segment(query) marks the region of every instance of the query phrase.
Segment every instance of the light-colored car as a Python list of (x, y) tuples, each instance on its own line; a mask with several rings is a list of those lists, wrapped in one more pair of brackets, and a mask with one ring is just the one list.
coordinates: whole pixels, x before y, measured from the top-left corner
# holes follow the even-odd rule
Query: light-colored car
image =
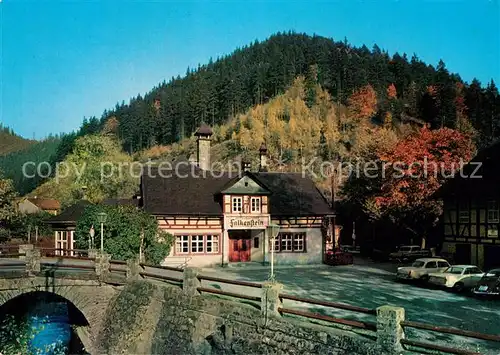
[(480, 280), (484, 276), (484, 272), (474, 265), (453, 265), (441, 273), (433, 273), (429, 274), (429, 283), (441, 287), (452, 288), (455, 292), (460, 292), (466, 289), (473, 288)]
[(439, 258), (421, 258), (414, 261), (412, 265), (407, 267), (398, 267), (396, 277), (401, 280), (420, 280), (424, 281), (429, 278), (429, 274), (434, 273), (438, 273), (442, 272), (447, 269), (450, 265), (445, 259)]

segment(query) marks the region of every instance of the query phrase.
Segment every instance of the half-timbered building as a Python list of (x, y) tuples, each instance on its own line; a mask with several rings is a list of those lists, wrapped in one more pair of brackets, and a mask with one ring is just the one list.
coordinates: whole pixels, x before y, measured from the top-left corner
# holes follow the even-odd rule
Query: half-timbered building
[(499, 210), (500, 196), (500, 144), (495, 144), (482, 151), (457, 175), (441, 188), (437, 195), (444, 200), (443, 226), (444, 236), (442, 252), (452, 255), (455, 263), (468, 264), (474, 264), (486, 269), (500, 266), (500, 240), (499, 236), (500, 218)]
[[(265, 263), (270, 260), (270, 250), (274, 247), (275, 263), (322, 263), (323, 257), (326, 218), (332, 216), (332, 210), (324, 197), (316, 187), (313, 181), (299, 173), (278, 173), (266, 171), (266, 146), (262, 145), (260, 151), (260, 169), (254, 173), (245, 168), (237, 173), (210, 171), (210, 138), (212, 133), (209, 127), (203, 126), (197, 131), (198, 143), (198, 158), (195, 164), (185, 161), (174, 162), (172, 170), (164, 171), (159, 167), (150, 170), (141, 177), (141, 204), (145, 211), (157, 217), (160, 228), (175, 236), (175, 244), (164, 264), (179, 263), (201, 266), (223, 265), (234, 262), (258, 262)], [(280, 225), (279, 233), (273, 246), (267, 227), (272, 223)]]

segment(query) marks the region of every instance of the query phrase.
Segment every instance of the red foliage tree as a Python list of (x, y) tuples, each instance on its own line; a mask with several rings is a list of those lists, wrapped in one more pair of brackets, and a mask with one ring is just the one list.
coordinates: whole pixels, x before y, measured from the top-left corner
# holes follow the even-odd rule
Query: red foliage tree
[(387, 90), (387, 97), (390, 99), (395, 99), (397, 96), (397, 91), (395, 85), (391, 83), (388, 87)]
[(403, 225), (425, 240), (426, 230), (434, 225), (442, 212), (441, 203), (431, 197), (444, 182), (455, 174), (471, 159), (474, 148), (472, 137), (449, 128), (434, 130), (424, 127), (415, 135), (402, 140), (387, 151), (379, 152), (379, 157), (383, 167), (379, 191), (367, 201), (366, 208), (377, 218), (386, 217)]
[(358, 118), (362, 121), (371, 117), (376, 113), (377, 109), (377, 98), (376, 93), (372, 86), (368, 84), (356, 91), (352, 94), (348, 101), (350, 111)]
[(437, 130), (431, 130), (427, 127), (423, 127), (418, 134), (398, 142), (391, 151), (381, 153), (380, 158), (389, 168), (390, 173), (385, 177), (382, 187), (382, 195), (377, 198), (377, 204), (381, 206), (409, 206), (420, 203), (430, 197), (442, 184), (446, 179), (456, 173), (461, 166), (470, 160), (473, 152), (473, 144), (470, 137), (452, 129), (444, 128)]

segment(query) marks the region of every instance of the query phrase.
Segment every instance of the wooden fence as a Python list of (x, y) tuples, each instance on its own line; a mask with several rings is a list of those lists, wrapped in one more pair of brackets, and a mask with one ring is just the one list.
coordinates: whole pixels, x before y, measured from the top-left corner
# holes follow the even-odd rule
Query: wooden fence
[[(0, 278), (2, 271), (19, 272), (30, 275), (35, 275), (49, 269), (53, 272), (60, 271), (66, 273), (90, 273), (100, 277), (112, 275), (117, 275), (123, 278), (123, 284), (130, 280), (139, 278), (166, 282), (191, 291), (192, 295), (208, 294), (228, 297), (234, 300), (245, 300), (259, 303), (261, 311), (268, 307), (269, 297), (269, 289), (279, 284), (271, 282), (262, 283), (225, 279), (201, 274), (198, 269), (151, 265), (132, 261), (111, 260), (107, 255), (90, 255), (82, 256), (62, 256), (53, 254), (54, 250), (22, 249), (18, 251), (0, 254)], [(411, 328), (443, 334), (449, 334), (474, 339), (496, 342), (500, 342), (500, 335), (479, 333), (460, 329), (404, 320), (404, 309), (399, 307), (385, 306), (375, 309), (371, 309), (343, 303), (339, 303), (301, 297), (280, 292), (276, 292), (272, 301), (275, 306), (275, 316), (282, 317), (288, 315), (332, 323), (372, 332), (377, 336), (377, 341), (384, 337), (383, 343), (387, 344), (387, 338), (396, 352), (408, 347), (432, 350), (444, 353), (466, 355), (475, 355), (479, 353), (457, 348), (423, 342), (406, 338), (404, 329)], [(283, 307), (283, 300), (291, 301), (309, 306), (320, 306), (328, 308), (338, 309), (374, 317), (375, 321), (360, 321), (355, 319), (341, 318), (311, 312), (301, 309)], [(244, 288), (239, 292), (230, 292), (214, 287), (201, 286), (203, 281), (226, 285), (232, 285)], [(253, 296), (252, 291), (261, 293)], [(392, 319), (383, 319), (388, 317)]]

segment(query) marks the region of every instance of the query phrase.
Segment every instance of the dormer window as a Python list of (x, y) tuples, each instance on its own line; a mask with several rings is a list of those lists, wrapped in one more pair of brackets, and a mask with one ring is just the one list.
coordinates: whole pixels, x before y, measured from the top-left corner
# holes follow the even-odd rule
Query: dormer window
[(251, 197), (251, 212), (254, 213), (260, 213), (261, 211), (261, 198), (259, 197)]
[(242, 211), (242, 197), (233, 197), (232, 200), (232, 212), (235, 213), (241, 213)]

